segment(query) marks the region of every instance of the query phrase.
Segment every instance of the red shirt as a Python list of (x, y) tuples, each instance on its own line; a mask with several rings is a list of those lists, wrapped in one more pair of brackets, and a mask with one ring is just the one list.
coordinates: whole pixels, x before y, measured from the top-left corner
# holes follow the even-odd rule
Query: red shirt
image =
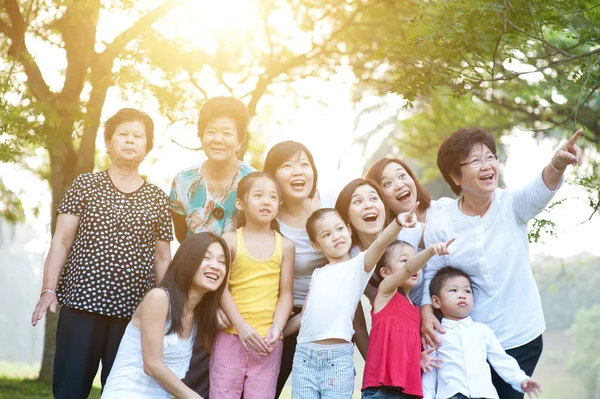
[(362, 390), (367, 388), (384, 386), (389, 387), (396, 387), (402, 389), (403, 393), (423, 397), (420, 364), (421, 349), (420, 326), (420, 313), (418, 308), (410, 303), (406, 297), (396, 292), (387, 305), (377, 313), (371, 311), (372, 319), (372, 327), (369, 341), (369, 345), (364, 372)]

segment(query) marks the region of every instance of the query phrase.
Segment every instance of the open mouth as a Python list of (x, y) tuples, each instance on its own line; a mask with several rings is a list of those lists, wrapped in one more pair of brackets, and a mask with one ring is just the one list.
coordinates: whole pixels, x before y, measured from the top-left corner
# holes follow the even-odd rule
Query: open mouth
[(206, 272), (205, 271), (204, 276), (211, 281), (215, 282), (218, 281), (219, 277), (217, 273), (211, 272)]
[(396, 200), (403, 202), (409, 200), (411, 196), (411, 192), (407, 190), (400, 193), (396, 198)]
[(368, 223), (372, 223), (378, 220), (378, 214), (376, 213), (369, 213), (363, 216), (363, 220), (367, 222)]
[(271, 213), (272, 212), (268, 209), (260, 209), (259, 212), (261, 215), (270, 215)]
[(306, 183), (304, 180), (293, 180), (290, 184), (293, 188), (298, 189), (302, 189), (305, 187)]
[(491, 182), (493, 180), (494, 176), (494, 174), (486, 174), (488, 175), (481, 176), (479, 179), (485, 182)]

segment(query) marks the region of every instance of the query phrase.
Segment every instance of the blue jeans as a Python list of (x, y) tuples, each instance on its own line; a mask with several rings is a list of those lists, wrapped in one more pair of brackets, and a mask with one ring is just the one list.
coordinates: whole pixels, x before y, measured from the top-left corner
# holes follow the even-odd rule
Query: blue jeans
[(403, 393), (399, 388), (382, 386), (380, 387), (373, 387), (367, 388), (362, 391), (362, 399), (418, 399), (418, 397), (416, 396)]
[(330, 350), (315, 350), (303, 344), (297, 345), (293, 361), (292, 374), (292, 399), (348, 399), (352, 397), (355, 375), (355, 370), (353, 362), (353, 344), (349, 343), (342, 347)]

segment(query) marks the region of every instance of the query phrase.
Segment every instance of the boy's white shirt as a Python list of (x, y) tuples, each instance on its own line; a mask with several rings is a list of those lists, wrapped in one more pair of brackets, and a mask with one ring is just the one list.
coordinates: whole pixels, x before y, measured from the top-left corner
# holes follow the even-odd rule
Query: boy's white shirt
[(351, 342), (354, 331), (352, 324), (353, 318), (359, 301), (367, 284), (376, 268), (372, 268), (367, 274), (364, 264), (365, 252), (361, 252), (355, 258), (332, 265), (328, 264), (314, 271), (311, 280), (308, 298), (303, 308), (300, 331), (297, 340), (298, 344), (328, 339), (341, 339)]
[(442, 341), (442, 345), (437, 351), (433, 352), (431, 356), (442, 359), (441, 368), (424, 374), (422, 379), (424, 399), (445, 399), (460, 393), (470, 398), (491, 398), (498, 399), (498, 395), (492, 383), (491, 372), (488, 361), (499, 375), (516, 390), (523, 392), (521, 386), (522, 381), (529, 378), (520, 368), (516, 360), (505, 352), (496, 336), (487, 325), (475, 322), (469, 316), (461, 320), (457, 321), (442, 318), (442, 325), (447, 332), (443, 335), (436, 332)]

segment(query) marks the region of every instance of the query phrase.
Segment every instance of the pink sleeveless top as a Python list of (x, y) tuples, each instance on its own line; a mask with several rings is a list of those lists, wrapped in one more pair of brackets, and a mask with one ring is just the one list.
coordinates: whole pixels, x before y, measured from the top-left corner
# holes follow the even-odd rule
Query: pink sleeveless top
[(401, 388), (403, 393), (423, 397), (422, 389), (420, 363), (421, 349), (420, 326), (420, 313), (418, 308), (410, 303), (406, 297), (396, 292), (388, 304), (376, 314), (371, 310), (372, 320), (372, 327), (369, 341), (369, 345), (364, 372), (362, 390), (367, 388), (383, 386)]

